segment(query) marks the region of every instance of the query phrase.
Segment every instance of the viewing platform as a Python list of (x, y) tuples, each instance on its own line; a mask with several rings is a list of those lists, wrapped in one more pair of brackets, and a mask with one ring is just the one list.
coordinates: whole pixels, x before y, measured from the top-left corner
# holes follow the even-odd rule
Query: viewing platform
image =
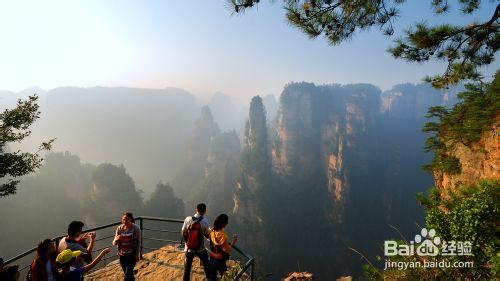
[[(134, 274), (137, 280), (182, 280), (184, 256), (180, 230), (184, 220), (165, 218), (140, 216), (135, 218), (135, 222), (139, 225), (142, 231), (141, 240), (141, 259), (134, 268)], [(228, 263), (228, 273), (232, 280), (254, 280), (254, 258), (234, 245), (231, 255), (231, 259)], [(117, 248), (113, 247), (111, 252), (89, 273), (85, 275), (85, 280), (118, 280), (124, 277), (118, 261)], [(116, 222), (84, 230), (83, 233), (96, 231), (97, 236), (92, 253), (95, 257), (103, 248), (110, 247), (117, 227), (122, 222)], [(5, 265), (14, 264), (19, 265), (20, 276), (24, 279), (36, 251), (36, 247), (5, 261)], [(205, 280), (203, 269), (199, 261), (195, 258), (191, 274), (191, 280)], [(52, 239), (56, 244), (66, 235), (61, 235)]]

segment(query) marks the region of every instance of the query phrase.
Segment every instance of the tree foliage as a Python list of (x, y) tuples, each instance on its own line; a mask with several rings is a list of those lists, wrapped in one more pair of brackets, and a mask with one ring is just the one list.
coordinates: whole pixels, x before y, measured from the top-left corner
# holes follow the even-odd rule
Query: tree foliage
[(36, 153), (22, 152), (19, 150), (13, 152), (9, 151), (8, 143), (19, 143), (31, 134), (30, 127), (40, 116), (39, 106), (37, 103), (38, 97), (34, 95), (25, 100), (19, 100), (16, 107), (12, 109), (6, 109), (0, 116), (0, 197), (6, 196), (16, 193), (17, 186), (19, 182), (18, 178), (33, 172), (42, 165), (43, 158), (38, 154), (44, 150), (50, 150), (52, 143), (54, 139), (47, 142), (43, 142)]
[[(447, 62), (447, 68), (443, 74), (424, 78), (436, 88), (441, 88), (456, 84), (463, 80), (477, 80), (482, 78), (478, 68), (482, 66), (491, 64), (500, 44), (500, 27), (499, 23), (500, 5), (496, 6), (490, 17), (483, 22), (466, 25), (447, 24), (437, 25), (429, 25), (424, 21), (409, 28), (401, 35), (394, 40), (394, 45), (388, 50), (395, 58), (413, 62), (424, 62), (432, 59)], [(399, 8), (406, 0), (283, 0), (288, 22), (299, 29), (311, 38), (316, 38), (322, 35), (334, 46), (352, 38), (358, 31), (366, 31), (375, 27), (388, 36), (394, 36), (396, 20), (400, 15)], [(228, 0), (235, 13), (240, 13), (258, 4), (260, 0)], [(465, 14), (472, 14), (480, 9), (481, 0), (460, 0), (458, 9)], [(442, 14), (450, 10), (450, 6), (447, 0), (432, 0), (431, 4), (436, 15)]]
[(127, 211), (135, 213), (139, 213), (143, 212), (144, 208), (141, 191), (137, 189), (135, 183), (123, 165), (118, 166), (108, 163), (104, 163), (97, 166), (93, 172), (92, 177), (92, 181), (89, 194), (88, 202), (86, 202), (86, 208), (85, 212), (89, 214), (89, 218), (97, 223), (106, 223), (120, 217), (123, 211)]
[(493, 278), (500, 273), (500, 262), (498, 258), (500, 247), (500, 224), (498, 219), (500, 215), (500, 181), (496, 180), (488, 181), (484, 180), (473, 186), (463, 187), (448, 198), (442, 197), (438, 191), (432, 189), (427, 197), (420, 195), (419, 200), (427, 209), (426, 222), (427, 226), (436, 230), (438, 236), (446, 241), (472, 241), (472, 250), (473, 256), (467, 257), (452, 256), (448, 258), (454, 261), (469, 260), (474, 261), (474, 267), (470, 269), (444, 269), (445, 276), (457, 278), (461, 276), (466, 276), (470, 279), (486, 279)]
[(163, 217), (174, 218), (180, 218), (184, 216), (184, 202), (180, 199), (175, 196), (173, 188), (167, 182), (166, 184), (159, 182), (156, 187), (156, 188), (152, 194), (150, 199), (146, 202), (145, 207), (146, 215)]
[(425, 151), (434, 151), (434, 161), (430, 164), (423, 167), (428, 171), (439, 170), (450, 173), (456, 173), (460, 172), (460, 164), (457, 158), (450, 155), (449, 151), (458, 143), (468, 146), (479, 140), (484, 132), (490, 129), (500, 111), (500, 71), (495, 74), (492, 83), (470, 84), (465, 86), (467, 90), (458, 95), (459, 102), (451, 109), (447, 109), (441, 106), (431, 107), (428, 112), (427, 117), (437, 119), (426, 124), (423, 129), (424, 132), (434, 133), (425, 141)]

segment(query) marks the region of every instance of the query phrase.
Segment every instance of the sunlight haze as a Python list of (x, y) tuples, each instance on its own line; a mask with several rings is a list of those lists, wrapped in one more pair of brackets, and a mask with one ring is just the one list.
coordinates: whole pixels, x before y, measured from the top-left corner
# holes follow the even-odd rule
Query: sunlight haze
[[(0, 84), (2, 90), (17, 91), (35, 86), (48, 89), (64, 86), (90, 87), (95, 86), (120, 86), (144, 88), (179, 87), (199, 95), (210, 94), (219, 91), (245, 100), (256, 94), (279, 94), (285, 84), (291, 81), (309, 81), (317, 83), (372, 83), (385, 90), (401, 82), (420, 82), (425, 75), (444, 71), (444, 64), (431, 63), (420, 65), (395, 60), (385, 51), (391, 42), (376, 30), (357, 34), (352, 41), (335, 47), (329, 46), (323, 38), (308, 40), (305, 35), (286, 23), (283, 10), (279, 2), (262, 1), (258, 8), (241, 15), (232, 15), (225, 1), (51, 1), (3, 1), (0, 5), (0, 32), (4, 43), (0, 47)], [(420, 1), (410, 1), (402, 7), (401, 28), (420, 21), (421, 16), (431, 14), (430, 4), (422, 5)], [(488, 18), (493, 2), (486, 0), (480, 12), (468, 17), (460, 15), (432, 16), (437, 22), (447, 19), (457, 23)], [(486, 72), (489, 77), (499, 64), (495, 61)]]

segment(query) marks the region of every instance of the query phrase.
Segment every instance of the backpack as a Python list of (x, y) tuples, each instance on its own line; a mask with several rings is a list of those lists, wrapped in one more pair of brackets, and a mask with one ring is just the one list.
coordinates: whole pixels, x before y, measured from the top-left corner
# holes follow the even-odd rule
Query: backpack
[(46, 278), (46, 274), (45, 269), (46, 268), (40, 269), (41, 264), (37, 263), (37, 261), (35, 258), (30, 265), (26, 275), (26, 280), (29, 281), (38, 280), (42, 280)]
[[(210, 242), (210, 256), (214, 259), (224, 261), (224, 262), (229, 260), (229, 253), (227, 253), (223, 250), (222, 245), (216, 245), (212, 239), (211, 237)], [(216, 231), (212, 229), (211, 231)]]
[(186, 244), (188, 250), (198, 250), (203, 243), (203, 236), (202, 232), (201, 223), (200, 223), (203, 218), (202, 216), (198, 217), (199, 218), (192, 217), (193, 221), (188, 228), (187, 233), (185, 238)]
[(33, 279), (33, 275), (32, 271), (33, 263), (35, 263), (35, 260), (32, 261), (34, 262), (32, 262), (26, 275), (26, 281), (32, 281)]

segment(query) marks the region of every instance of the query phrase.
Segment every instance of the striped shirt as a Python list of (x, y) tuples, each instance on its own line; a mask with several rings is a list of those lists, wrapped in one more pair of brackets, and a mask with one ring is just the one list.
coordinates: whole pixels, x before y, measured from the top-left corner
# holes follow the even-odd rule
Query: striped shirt
[(117, 229), (116, 234), (120, 236), (118, 243), (118, 253), (120, 256), (132, 254), (138, 255), (140, 251), (140, 229), (137, 225), (133, 224), (131, 228), (127, 229), (121, 224)]

